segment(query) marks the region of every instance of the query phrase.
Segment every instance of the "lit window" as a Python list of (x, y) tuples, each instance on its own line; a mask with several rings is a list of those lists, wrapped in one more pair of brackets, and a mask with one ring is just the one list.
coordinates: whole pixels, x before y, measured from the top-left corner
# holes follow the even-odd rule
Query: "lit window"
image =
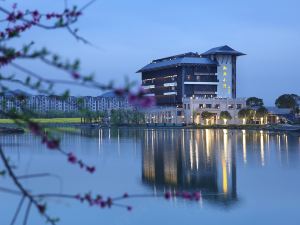
[(223, 74), (225, 77), (227, 74), (227, 72), (224, 71)]
[(223, 66), (223, 70), (227, 70), (227, 66)]
[(227, 85), (225, 84), (227, 83), (223, 84), (224, 89), (226, 89)]

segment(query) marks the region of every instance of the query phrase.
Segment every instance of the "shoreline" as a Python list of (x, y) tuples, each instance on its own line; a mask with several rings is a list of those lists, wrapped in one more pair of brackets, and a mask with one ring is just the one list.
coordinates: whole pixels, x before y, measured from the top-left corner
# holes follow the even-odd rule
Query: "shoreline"
[[(228, 125), (184, 125), (162, 124), (147, 124), (114, 125), (104, 125), (92, 124), (70, 123), (43, 123), (43, 126), (48, 127), (71, 127), (81, 129), (100, 129), (116, 128), (149, 129), (217, 129), (240, 130), (246, 130), (261, 131), (284, 132), (290, 132), (300, 134), (300, 125), (280, 125), (282, 124), (274, 125), (232, 125), (234, 124)], [(7, 124), (3, 123), (0, 127), (0, 134), (24, 133), (26, 129), (20, 128), (13, 124), (9, 123)]]

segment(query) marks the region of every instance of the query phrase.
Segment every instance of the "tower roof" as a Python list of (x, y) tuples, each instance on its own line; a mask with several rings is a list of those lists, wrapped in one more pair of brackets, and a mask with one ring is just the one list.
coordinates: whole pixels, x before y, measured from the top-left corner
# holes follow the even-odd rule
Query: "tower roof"
[(210, 55), (229, 55), (240, 56), (245, 55), (244, 53), (237, 51), (226, 45), (223, 45), (225, 46), (216, 47), (209, 50), (201, 54), (201, 55), (205, 56)]
[(211, 60), (211, 59), (203, 57), (196, 53), (189, 52), (189, 53), (182, 54), (168, 57), (154, 60), (149, 64), (145, 66), (138, 71), (136, 72), (142, 72), (155, 70), (164, 68), (168, 68), (173, 67), (185, 65), (217, 65), (217, 62)]

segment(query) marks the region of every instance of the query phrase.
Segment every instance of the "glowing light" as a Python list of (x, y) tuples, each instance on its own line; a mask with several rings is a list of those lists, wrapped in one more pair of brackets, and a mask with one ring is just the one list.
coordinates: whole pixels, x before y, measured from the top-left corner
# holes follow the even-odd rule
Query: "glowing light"
[(223, 192), (226, 193), (228, 192), (228, 182), (227, 171), (225, 159), (222, 159), (222, 167), (223, 183)]
[(224, 123), (225, 126), (227, 123), (227, 119), (223, 119)]
[(263, 167), (265, 164), (265, 159), (264, 146), (264, 142), (263, 131), (260, 131), (260, 146), (261, 150), (260, 148), (261, 152), (261, 161)]
[(244, 117), (242, 121), (243, 125), (247, 124), (246, 123), (246, 119)]
[(247, 156), (246, 141), (246, 131), (244, 130), (242, 130), (243, 136), (243, 141), (242, 139), (243, 143), (243, 160), (246, 165), (247, 162)]

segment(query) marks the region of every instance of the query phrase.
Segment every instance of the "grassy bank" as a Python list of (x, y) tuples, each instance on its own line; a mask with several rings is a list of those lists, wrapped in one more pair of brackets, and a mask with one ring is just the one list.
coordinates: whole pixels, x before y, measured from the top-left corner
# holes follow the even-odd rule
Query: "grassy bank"
[[(35, 121), (41, 123), (50, 123), (48, 124), (55, 123), (60, 123), (64, 124), (69, 123), (80, 123), (80, 118), (39, 118), (35, 119), (32, 119)], [(12, 124), (14, 123), (13, 120), (9, 119), (0, 119), (0, 124)]]

